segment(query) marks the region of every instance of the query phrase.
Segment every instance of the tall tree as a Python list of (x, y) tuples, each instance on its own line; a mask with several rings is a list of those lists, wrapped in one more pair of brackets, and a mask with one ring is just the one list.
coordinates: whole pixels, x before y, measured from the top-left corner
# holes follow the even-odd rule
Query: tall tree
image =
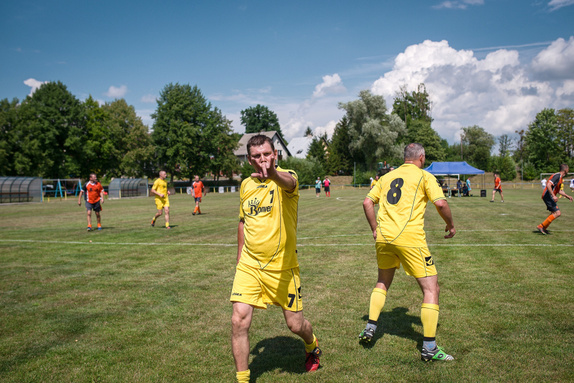
[(536, 115), (535, 119), (529, 126), (525, 136), (529, 161), (540, 171), (554, 171), (561, 161), (562, 157), (558, 140), (558, 127), (556, 114), (554, 109), (544, 109)]
[(19, 151), (18, 146), (17, 133), (18, 135), (18, 99), (14, 98), (11, 102), (6, 99), (0, 100), (0, 175), (8, 176), (9, 175), (15, 175), (14, 162), (14, 156), (17, 151)]
[(464, 145), (464, 153), (463, 158), (469, 162), (472, 165), (480, 169), (488, 169), (491, 150), (495, 142), (493, 136), (487, 132), (482, 127), (476, 126), (473, 126), (462, 128), (463, 132), (461, 136), (461, 140)]
[(401, 145), (397, 144), (398, 135), (406, 133), (405, 123), (396, 115), (387, 113), (387, 109), (385, 101), (382, 96), (374, 95), (368, 90), (364, 90), (359, 93), (359, 100), (339, 104), (339, 108), (345, 110), (348, 121), (349, 133), (350, 140), (349, 147), (353, 154), (362, 153), (366, 161), (367, 167), (372, 167), (377, 161), (377, 159), (400, 157), (402, 152)]
[(155, 172), (155, 167), (153, 166), (154, 156), (154, 148), (152, 144), (152, 139), (147, 127), (137, 115), (134, 107), (127, 104), (124, 99), (119, 99), (110, 103), (106, 103), (103, 108), (109, 117), (109, 131), (112, 135), (115, 142), (116, 152), (120, 154), (120, 158), (116, 159), (119, 166), (109, 169), (110, 175), (118, 176), (122, 175), (130, 177), (141, 177), (145, 175), (152, 176)]
[(428, 165), (434, 161), (444, 161), (446, 157), (445, 151), (441, 143), (441, 139), (437, 132), (433, 129), (432, 129), (430, 121), (422, 120), (417, 120), (411, 121), (411, 130), (414, 134), (409, 141), (420, 143), (425, 149), (426, 159), (425, 164)]
[(157, 157), (160, 167), (165, 168), (172, 175), (177, 172), (184, 177), (190, 177), (196, 174), (203, 175), (210, 168), (210, 158), (214, 155), (216, 148), (212, 139), (223, 126), (220, 113), (217, 109), (213, 110), (211, 105), (202, 94), (197, 86), (176, 84), (167, 84), (161, 92), (157, 102), (157, 110), (151, 115), (155, 120), (152, 136), (155, 145)]
[(354, 159), (350, 151), (349, 146), (350, 139), (349, 135), (348, 120), (345, 115), (337, 124), (332, 137), (329, 143), (328, 148), (329, 156), (327, 162), (327, 171), (332, 174), (351, 174), (353, 170), (353, 165)]
[(284, 141), (277, 115), (267, 107), (259, 104), (254, 107), (250, 107), (241, 111), (241, 116), (240, 120), (242, 125), (244, 125), (246, 129), (246, 133), (256, 133), (264, 131), (277, 131), (279, 135)]
[(326, 133), (320, 136), (314, 137), (309, 145), (309, 148), (307, 154), (307, 158), (315, 158), (324, 168), (327, 160), (327, 155), (328, 139)]
[(217, 181), (221, 175), (231, 178), (239, 169), (239, 163), (237, 158), (233, 152), (238, 146), (241, 135), (232, 134), (231, 121), (221, 114), (220, 110), (216, 108), (214, 111), (214, 118), (216, 121), (214, 133), (210, 139), (212, 148), (210, 159), (209, 169), (215, 176)]
[(574, 110), (570, 108), (562, 109), (557, 111), (556, 115), (558, 131), (558, 143), (564, 155), (564, 161), (572, 161), (574, 154)]
[(498, 136), (499, 148), (499, 156), (503, 158), (509, 155), (509, 153), (512, 147), (512, 141), (508, 134), (504, 134), (499, 137)]
[(17, 174), (24, 175), (37, 175), (49, 178), (79, 177), (85, 131), (83, 107), (77, 98), (68, 91), (65, 85), (58, 81), (41, 85), (32, 95), (27, 97), (22, 104), (21, 109), (23, 122), (20, 140), (21, 150), (15, 160), (15, 166)]

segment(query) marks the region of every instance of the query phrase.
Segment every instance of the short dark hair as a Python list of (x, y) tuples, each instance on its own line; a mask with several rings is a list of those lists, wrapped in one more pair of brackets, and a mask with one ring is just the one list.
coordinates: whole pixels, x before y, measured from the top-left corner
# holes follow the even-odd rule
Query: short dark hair
[(249, 140), (247, 144), (247, 153), (250, 158), (250, 151), (251, 147), (256, 146), (260, 146), (264, 144), (266, 141), (270, 145), (273, 152), (275, 152), (275, 148), (272, 139), (267, 136), (262, 134), (259, 134), (252, 136)]
[(558, 171), (567, 171), (565, 170), (569, 169), (569, 165), (568, 164), (564, 164), (564, 163), (560, 165), (560, 170)]
[(404, 150), (404, 160), (417, 160), (420, 155), (424, 155), (425, 153), (424, 147), (421, 144), (417, 143), (412, 143), (408, 145), (407, 145)]

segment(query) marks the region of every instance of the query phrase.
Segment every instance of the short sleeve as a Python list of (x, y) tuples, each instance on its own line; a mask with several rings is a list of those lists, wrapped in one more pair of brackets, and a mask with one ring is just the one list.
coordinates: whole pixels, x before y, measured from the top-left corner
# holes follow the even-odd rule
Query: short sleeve
[(430, 201), (434, 202), (440, 199), (446, 199), (442, 190), (442, 188), (436, 177), (428, 172), (423, 170), (423, 175), (425, 179), (425, 192)]
[(374, 204), (378, 204), (380, 199), (381, 191), (381, 178), (379, 181), (378, 180), (367, 195), (367, 199), (368, 198), (373, 201)]

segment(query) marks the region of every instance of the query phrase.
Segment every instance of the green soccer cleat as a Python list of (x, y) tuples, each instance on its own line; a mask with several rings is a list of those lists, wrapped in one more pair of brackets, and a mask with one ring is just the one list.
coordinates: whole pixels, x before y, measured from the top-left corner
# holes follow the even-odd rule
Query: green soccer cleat
[(441, 348), (437, 346), (434, 350), (428, 350), (424, 348), (422, 349), (421, 356), (421, 360), (425, 361), (425, 362), (433, 360), (442, 361), (453, 361), (454, 359), (455, 358), (450, 355), (446, 354)]
[(375, 333), (375, 329), (371, 328), (366, 328), (360, 333), (359, 338), (360, 342), (365, 343), (369, 343), (372, 339), (373, 338)]

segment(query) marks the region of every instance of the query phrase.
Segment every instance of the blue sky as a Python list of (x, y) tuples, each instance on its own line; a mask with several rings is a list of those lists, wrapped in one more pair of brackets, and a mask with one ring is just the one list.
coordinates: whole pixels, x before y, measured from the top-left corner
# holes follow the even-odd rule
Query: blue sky
[(343, 115), (337, 104), (356, 99), (360, 90), (367, 89), (384, 96), (390, 109), (396, 93), (402, 85), (412, 92), (421, 81), (425, 83), (432, 102), (433, 127), (450, 142), (456, 141), (462, 126), (479, 125), (496, 136), (525, 128), (543, 108), (574, 108), (574, 0), (520, 0), (288, 1), (111, 1), (85, 2), (71, 1), (4, 0), (0, 5), (0, 98), (23, 99), (44, 81), (62, 81), (75, 96), (83, 100), (89, 95), (103, 103), (124, 97), (151, 129), (153, 122), (149, 115), (156, 109), (155, 99), (167, 83), (196, 84), (209, 101), (233, 121), (234, 130), (244, 132), (239, 120), (241, 110), (257, 104), (265, 105), (277, 113), (286, 139), (302, 136), (308, 125), (317, 133), (332, 132), (336, 123)]

